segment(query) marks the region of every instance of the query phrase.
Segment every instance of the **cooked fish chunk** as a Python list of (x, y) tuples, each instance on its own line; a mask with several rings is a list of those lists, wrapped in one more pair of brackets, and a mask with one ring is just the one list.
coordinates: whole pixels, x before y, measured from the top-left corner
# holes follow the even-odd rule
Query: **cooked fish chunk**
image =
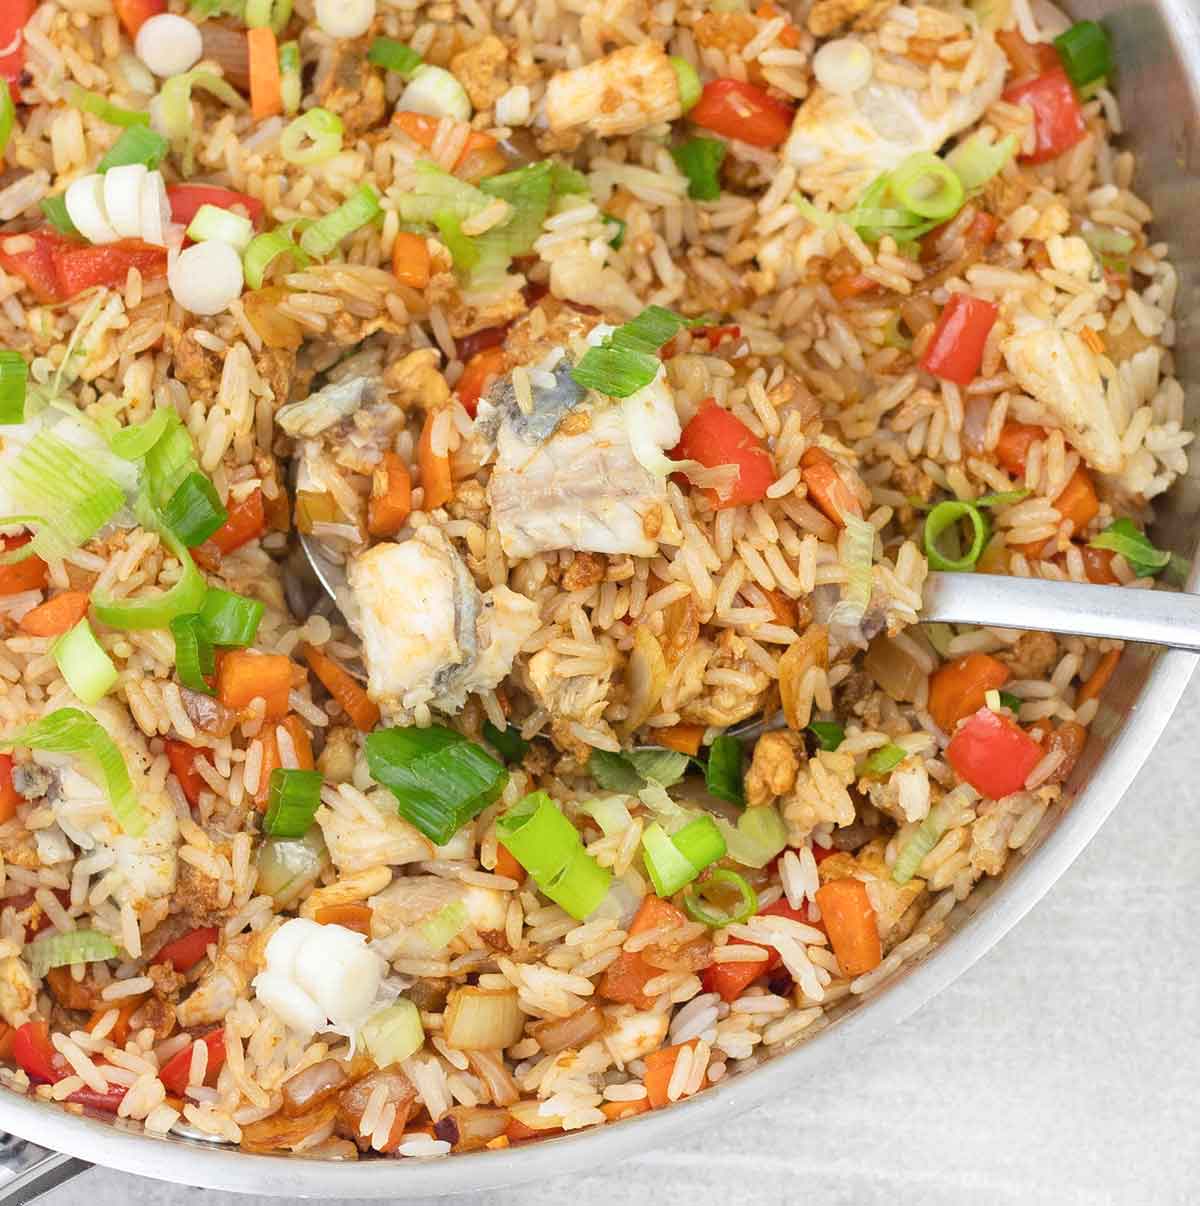
[[(874, 79), (850, 95), (839, 95), (817, 86), (797, 112), (785, 150), (786, 157), (800, 170), (800, 187), (806, 187), (805, 169), (819, 167), (821, 177), (836, 177), (840, 183), (854, 189), (862, 189), (882, 173), (890, 171), (915, 152), (934, 152), (956, 135), (972, 126), (1001, 94), (1006, 70), (1006, 58), (989, 35), (984, 43), (987, 61), (978, 84), (965, 94), (951, 92), (944, 107), (932, 115), (922, 105), (922, 93), (910, 87)], [(878, 55), (877, 45), (870, 48)]]
[(360, 816), (351, 811), (340, 811), (322, 804), (314, 819), (320, 827), (333, 863), (342, 874), (350, 874), (381, 866), (397, 866), (433, 857), (433, 845), (411, 825), (396, 813), (395, 798), (383, 789), (370, 793), (369, 798), (380, 814), (379, 825), (364, 824)]
[(506, 924), (508, 901), (506, 894), (495, 889), (470, 885), (430, 875), (400, 877), (369, 901), (372, 911), (371, 936), (376, 946), (390, 958), (432, 958), (441, 952), (423, 934), (421, 927), (448, 906), (460, 903), (464, 906), (469, 924), (480, 934), (503, 933)]
[(1078, 335), (1040, 323), (1028, 329), (1020, 330), (1003, 341), (1001, 349), (1007, 365), (1022, 387), (1048, 410), (1061, 424), (1070, 442), (1093, 468), (1105, 473), (1118, 473), (1122, 463), (1120, 438), (1108, 405), (1095, 356)]
[(557, 132), (581, 126), (602, 137), (629, 135), (654, 124), (673, 120), (681, 115), (679, 88), (674, 69), (665, 51), (658, 43), (648, 41), (634, 46), (624, 47), (586, 65), (554, 75), (547, 86), (545, 105), (546, 118), (551, 130)]
[(406, 542), (378, 544), (357, 557), (349, 564), (348, 581), (352, 597), (351, 621), (363, 642), (368, 674), (368, 693), (392, 718), (403, 717), (423, 703), (450, 714), (460, 711), (469, 693), (493, 688), (508, 674), (517, 651), (539, 625), (538, 608), (532, 601), (501, 585), (481, 594), (456, 551), (436, 528), (426, 526)]
[(178, 1006), (177, 1017), (181, 1027), (189, 1028), (222, 1020), (244, 995), (253, 977), (261, 970), (266, 942), (277, 927), (273, 926), (266, 930), (238, 935), (221, 946), (211, 966), (201, 977), (194, 991)]
[(622, 1065), (641, 1058), (658, 1049), (665, 1038), (669, 1027), (668, 1013), (651, 1013), (626, 1005), (609, 1006), (603, 1010), (608, 1025), (601, 1040), (616, 1063)]
[(381, 383), (377, 377), (359, 376), (324, 387), (302, 400), (286, 404), (276, 412), (276, 421), (287, 434), (294, 437), (312, 438), (320, 435), (367, 404), (377, 401), (382, 392)]

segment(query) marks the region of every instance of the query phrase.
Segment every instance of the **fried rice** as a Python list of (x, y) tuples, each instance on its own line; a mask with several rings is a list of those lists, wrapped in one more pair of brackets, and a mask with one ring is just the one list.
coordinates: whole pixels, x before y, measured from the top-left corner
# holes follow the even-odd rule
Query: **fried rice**
[[(665, 1107), (800, 1043), (937, 941), (948, 912), (1052, 821), (1120, 653), (1116, 642), (919, 621), (929, 565), (1152, 589), (1167, 562), (1142, 534), (1156, 498), (1186, 469), (1181, 386), (1172, 373), (1176, 273), (1133, 186), (1135, 164), (1107, 78), (1069, 82), (1071, 21), (1047, 4), (712, 3), (280, 0), (19, 0), (0, 20), (0, 68), (17, 103), (0, 178), (0, 344), (25, 366), (24, 404), (0, 431), (5, 563), (0, 568), (0, 1078), (9, 1091), (257, 1150), (332, 1159), (425, 1157), (532, 1141)], [(892, 175), (906, 162), (967, 144), (993, 163), (948, 212), (922, 223)], [(161, 174), (166, 222), (88, 180), (133, 128), (160, 137), (139, 181)], [(50, 440), (88, 499), (107, 481), (118, 501), (71, 539), (52, 474), (30, 496), (24, 456)], [(664, 324), (636, 389), (584, 375), (649, 309)], [(298, 537), (320, 550), (341, 586), (331, 599), (310, 573)], [(497, 178), (537, 169), (542, 208)], [(948, 313), (990, 315), (949, 347)], [(171, 438), (183, 469), (153, 496)], [(781, 715), (741, 753), (737, 726)], [(186, 476), (205, 524), (176, 507)], [(62, 640), (90, 641), (90, 677)], [(327, 221), (366, 195), (362, 220)], [(237, 285), (212, 301), (232, 255)], [(67, 715), (77, 740), (45, 737)], [(166, 9), (199, 32), (161, 25)]]

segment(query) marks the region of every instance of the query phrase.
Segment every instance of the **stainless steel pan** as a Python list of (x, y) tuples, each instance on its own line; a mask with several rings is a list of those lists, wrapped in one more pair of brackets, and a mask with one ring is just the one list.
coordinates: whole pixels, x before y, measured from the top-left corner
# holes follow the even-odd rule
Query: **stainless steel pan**
[[(486, 1189), (608, 1164), (686, 1132), (695, 1132), (810, 1078), (827, 1058), (846, 1062), (853, 1052), (884, 1034), (966, 970), (1009, 930), (1055, 882), (1107, 818), (1153, 748), (1195, 665), (1196, 655), (1141, 647), (1127, 651), (1097, 719), (1087, 751), (1070, 783), (1072, 799), (1046, 818), (1042, 831), (998, 879), (985, 881), (949, 918), (949, 934), (922, 959), (871, 995), (848, 1004), (830, 1027), (794, 1050), (670, 1109), (522, 1148), (460, 1155), (437, 1161), (377, 1160), (343, 1164), (254, 1155), (180, 1138), (152, 1139), (129, 1125), (70, 1116), (59, 1109), (0, 1091), (0, 1128), (41, 1145), (0, 1142), (0, 1167), (23, 1172), (0, 1189), (0, 1205), (29, 1201), (94, 1163), (182, 1184), (295, 1198), (407, 1198)], [(1168, 241), (1183, 277), (1176, 314), (1179, 372), (1187, 388), (1189, 423), (1200, 429), (1200, 8), (1194, 0), (1152, 0), (1131, 6), (1110, 0), (1080, 0), (1070, 5), (1073, 16), (1102, 18), (1115, 38), (1124, 118), (1140, 156), (1139, 189), (1156, 210), (1158, 238)], [(1200, 483), (1195, 467), (1161, 506), (1155, 541), (1187, 557), (1197, 556)]]

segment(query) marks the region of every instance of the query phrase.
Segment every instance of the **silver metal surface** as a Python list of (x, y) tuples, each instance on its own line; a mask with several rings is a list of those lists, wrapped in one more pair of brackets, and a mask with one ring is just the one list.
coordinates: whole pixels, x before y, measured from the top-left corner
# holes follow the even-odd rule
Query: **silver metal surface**
[[(443, 1160), (375, 1160), (341, 1164), (246, 1154), (178, 1139), (152, 1139), (128, 1124), (73, 1116), (45, 1103), (0, 1092), (0, 1126), (62, 1152), (121, 1170), (197, 1187), (275, 1194), (287, 1198), (410, 1198), (481, 1190), (558, 1175), (586, 1167), (615, 1166), (625, 1155), (669, 1142), (677, 1133), (717, 1133), (724, 1117), (816, 1078), (825, 1061), (855, 1062), (862, 1051), (975, 962), (1038, 901), (1102, 824), (1151, 752), (1197, 661), (1194, 654), (1134, 645), (1123, 658), (1092, 727), (1092, 738), (1068, 786), (1072, 800), (1049, 814), (1031, 846), (1011, 858), (1003, 876), (982, 883), (948, 918), (947, 935), (923, 958), (874, 992), (834, 1007), (834, 1024), (794, 1050), (663, 1111), (521, 1148), (466, 1154)], [(1168, 241), (1182, 276), (1176, 314), (1175, 361), (1187, 389), (1187, 422), (1193, 431), (1200, 425), (1200, 211), (1194, 202), (1200, 169), (1200, 9), (1194, 0), (1164, 0), (1139, 4), (1113, 0), (1075, 0), (1072, 15), (1104, 19), (1116, 46), (1124, 124), (1139, 152), (1139, 191), (1155, 207), (1156, 238)], [(1200, 480), (1192, 470), (1165, 499), (1156, 499), (1155, 544), (1191, 558), (1197, 551)]]
[(89, 1163), (69, 1155), (53, 1151), (10, 1134), (0, 1134), (0, 1206), (26, 1206), (92, 1167)]
[(297, 541), (317, 581), (330, 598), (337, 603), (339, 592), (347, 585), (344, 568), (325, 556), (320, 542), (312, 536), (297, 532)]

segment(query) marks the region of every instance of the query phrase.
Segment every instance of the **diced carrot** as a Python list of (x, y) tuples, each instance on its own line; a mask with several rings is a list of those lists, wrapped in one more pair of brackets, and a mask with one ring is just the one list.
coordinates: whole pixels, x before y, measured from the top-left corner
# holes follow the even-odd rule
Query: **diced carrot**
[(1074, 472), (1064, 488), (1053, 500), (1053, 505), (1065, 519), (1071, 523), (1073, 533), (1082, 532), (1099, 512), (1099, 502), (1089, 474), (1081, 465)]
[(15, 1039), (16, 1032), (15, 1028), (5, 1023), (0, 1023), (0, 1063), (9, 1064), (13, 1063)]
[(353, 677), (324, 652), (316, 647), (306, 643), (302, 647), (303, 654), (311, 669), (330, 694), (347, 713), (356, 728), (363, 732), (371, 731), (378, 723), (380, 718), (379, 709)]
[(1089, 544), (1080, 549), (1084, 566), (1085, 573), (1089, 581), (1098, 584), (1117, 584), (1119, 580), (1112, 568), (1114, 554), (1113, 550), (1092, 548)]
[(533, 1128), (514, 1116), (510, 1118), (504, 1137), (511, 1142), (520, 1142), (541, 1139), (560, 1133), (561, 1127)]
[(426, 239), (420, 235), (412, 232), (398, 232), (393, 245), (392, 262), (393, 272), (400, 283), (415, 289), (423, 289), (428, 285), (430, 277), (430, 256)]
[(1104, 690), (1112, 676), (1120, 659), (1121, 650), (1111, 650), (1103, 655), (1093, 673), (1077, 692), (1074, 706), (1077, 710)]
[(1044, 429), (1038, 426), (1013, 422), (1005, 424), (1001, 430), (995, 449), (997, 460), (1010, 474), (1023, 475), (1030, 446), (1036, 441), (1044, 439), (1047, 433)]
[(92, 1033), (103, 1019), (114, 1007), (118, 1012), (117, 1020), (107, 1033), (107, 1040), (119, 1048), (123, 1048), (129, 1036), (130, 1018), (144, 1002), (149, 994), (143, 993), (132, 997), (128, 997), (95, 1010), (85, 1028), (88, 1033)]
[(14, 761), (11, 755), (0, 753), (0, 824), (9, 820), (15, 815), (17, 808), (23, 799), (14, 787), (12, 777)]
[(493, 346), (476, 353), (465, 366), (464, 370), (455, 387), (455, 392), (465, 409), (473, 418), (480, 398), (493, 380), (503, 372), (506, 364), (506, 354), (502, 346)]
[(262, 698), (266, 703), (265, 720), (280, 720), (287, 714), (289, 695), (292, 683), (292, 662), (287, 656), (280, 654), (265, 654), (244, 650), (233, 650), (223, 655), (219, 660), (217, 672), (217, 691), (221, 704), (236, 711), (246, 708), (255, 698)]
[(166, 12), (166, 0), (114, 0), (113, 8), (130, 39), (135, 38), (142, 24), (152, 16)]
[[(482, 131), (470, 130), (454, 167), (454, 173), (467, 180), (474, 181), (503, 171), (507, 165), (496, 139)], [(440, 119), (429, 115), (397, 109), (391, 121), (405, 134), (427, 150), (431, 149), (440, 124)]]
[(814, 446), (809, 448), (801, 458), (801, 474), (811, 499), (828, 518), (840, 528), (845, 527), (843, 515), (848, 514), (861, 518), (862, 510), (858, 500), (839, 474), (832, 458), (822, 449)]
[(642, 1080), (647, 1092), (647, 1101), (652, 1109), (661, 1108), (669, 1104), (668, 1089), (677, 1060), (684, 1047), (695, 1049), (698, 1040), (692, 1039), (685, 1043), (660, 1049), (644, 1056), (645, 1069)]
[(941, 666), (930, 679), (928, 705), (930, 714), (943, 732), (950, 735), (960, 720), (974, 713), (985, 704), (986, 691), (1002, 687), (1012, 677), (1009, 668), (995, 658), (983, 653), (973, 653)]
[(247, 30), (252, 117), (258, 121), (283, 112), (278, 46), (276, 36), (270, 27), (264, 26)]
[(829, 287), (834, 297), (839, 300), (847, 300), (855, 298), (882, 288), (877, 281), (860, 273), (853, 273), (840, 276), (832, 282)]
[[(46, 587), (48, 579), (48, 568), (46, 562), (36, 555), (30, 555), (19, 561), (0, 565), (0, 597), (32, 590), (40, 590)], [(27, 534), (10, 537), (0, 537), (0, 552), (11, 552), (29, 543), (32, 537)]]
[(203, 751), (184, 742), (168, 738), (165, 742), (165, 750), (171, 770), (175, 776), (190, 806), (194, 808), (199, 804), (201, 792), (206, 789), (207, 783), (195, 768), (195, 762), (200, 758), (205, 757)]
[(863, 882), (853, 877), (829, 881), (817, 890), (815, 900), (821, 911), (822, 920), (841, 969), (846, 976), (853, 977), (865, 974), (881, 962), (882, 952), (875, 914)]
[(609, 1121), (613, 1121), (636, 1116), (649, 1111), (652, 1107), (648, 1099), (643, 1098), (638, 1100), (605, 1102), (599, 1107)]
[(398, 532), (411, 512), (411, 474), (400, 456), (394, 452), (389, 451), (384, 454), (383, 462), (373, 476), (371, 496), (368, 503), (368, 532), (374, 536), (392, 536)]
[(263, 726), (258, 735), (261, 752), (257, 784), (252, 796), (256, 809), (264, 814), (267, 810), (269, 801), (270, 779), (272, 772), (281, 765), (276, 726), (268, 723)]
[(439, 411), (431, 411), (427, 414), (418, 445), (418, 461), (423, 491), (422, 510), (429, 511), (446, 504), (454, 495), (449, 456), (435, 454), (432, 448), (432, 430)]
[[(661, 970), (648, 963), (640, 952), (622, 952), (605, 971), (597, 990), (600, 996), (613, 1001), (633, 1004), (640, 1008), (648, 1008), (651, 1002), (644, 992), (646, 983), (661, 974)], [(668, 901), (649, 893), (643, 900), (629, 930), (630, 935), (667, 926), (674, 927), (686, 924), (687, 919), (684, 913)]]
[(261, 489), (256, 489), (244, 498), (230, 505), (226, 522), (208, 539), (224, 554), (228, 554), (264, 533), (267, 525), (264, 497)]
[(653, 730), (654, 741), (659, 745), (677, 752), (684, 753), (694, 757), (698, 754), (705, 729), (704, 725), (680, 723), (672, 726)]
[(1105, 355), (1105, 345), (1102, 336), (1096, 331), (1086, 325), (1080, 328), (1080, 337), (1087, 346), (1097, 355)]
[[(799, 30), (790, 21), (779, 33), (776, 40), (783, 46), (790, 49), (796, 49), (800, 43), (800, 37)], [(775, 5), (771, 3), (762, 3), (756, 10), (755, 16), (763, 20), (771, 20), (785, 14)]]
[(281, 723), (291, 737), (299, 769), (312, 770), (315, 766), (310, 734), (302, 719), (296, 713), (290, 713)]
[(526, 874), (525, 870), (508, 849), (501, 844), (498, 844), (494, 870), (495, 874), (505, 876), (513, 879), (520, 883), (524, 881)]
[(57, 636), (69, 630), (85, 616), (89, 603), (89, 596), (87, 591), (66, 591), (54, 596), (25, 614), (18, 625), (22, 632), (37, 637)]
[(765, 955), (760, 959), (715, 963), (703, 969), (700, 975), (705, 992), (715, 992), (727, 1003), (737, 999), (751, 983), (769, 969), (770, 955)]
[(321, 925), (335, 924), (370, 937), (371, 931), (372, 910), (370, 906), (359, 903), (346, 903), (319, 907), (314, 914), (314, 920)]

